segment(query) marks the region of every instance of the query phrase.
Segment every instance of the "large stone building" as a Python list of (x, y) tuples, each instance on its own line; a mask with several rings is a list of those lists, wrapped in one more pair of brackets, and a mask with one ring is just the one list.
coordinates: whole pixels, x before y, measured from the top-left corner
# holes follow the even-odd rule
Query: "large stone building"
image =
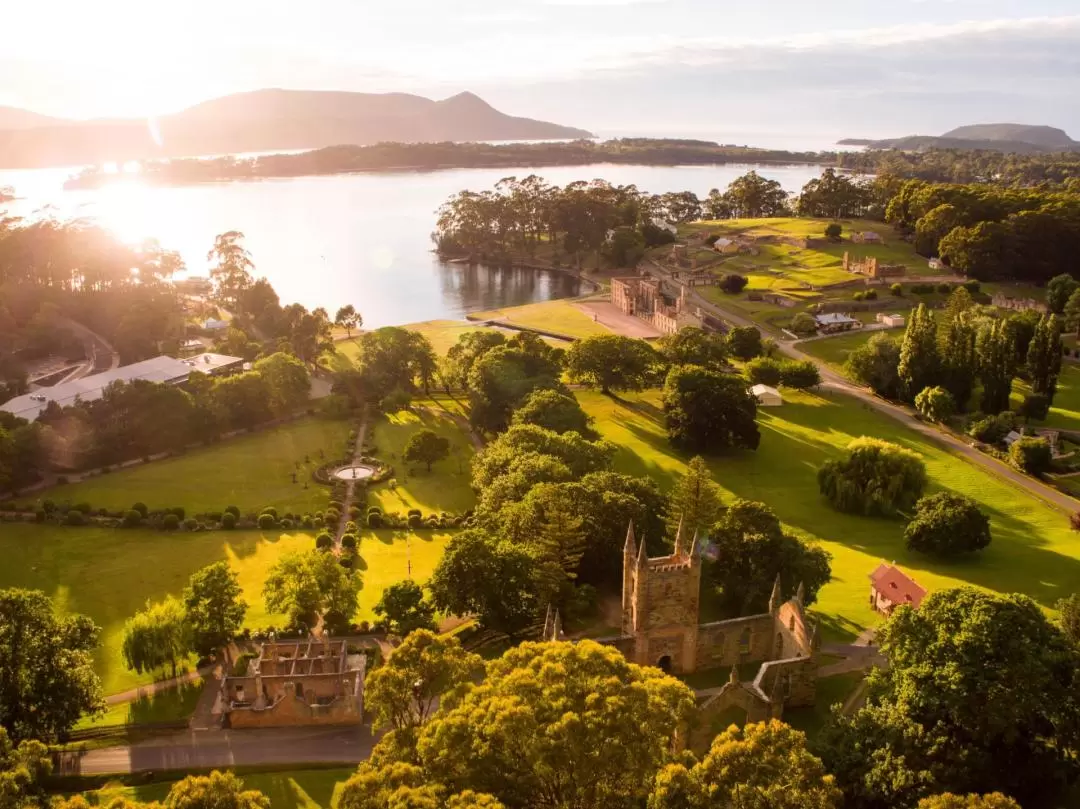
[(845, 250), (842, 263), (844, 270), (850, 272), (866, 276), (872, 279), (878, 279), (902, 277), (908, 273), (906, 265), (898, 264), (894, 265), (880, 264), (876, 257), (870, 257), (861, 260), (852, 257)]
[(366, 655), (349, 653), (346, 641), (327, 638), (299, 641), (272, 641), (262, 644), (258, 657), (250, 661), (245, 675), (224, 677), (221, 687), (221, 709), (226, 725), (235, 728), (314, 725), (360, 724), (363, 718), (363, 695)]
[(700, 313), (692, 312), (687, 299), (687, 287), (680, 284), (678, 293), (673, 294), (668, 291), (663, 280), (633, 276), (611, 279), (611, 300), (623, 313), (637, 317), (647, 322), (663, 334), (674, 334), (680, 329), (687, 326), (702, 327), (704, 323)]
[[(701, 624), (699, 610), (702, 563), (696, 536), (690, 541), (680, 526), (672, 555), (648, 558), (644, 539), (638, 544), (631, 524), (624, 547), (622, 602), (622, 634), (597, 640), (615, 647), (635, 664), (656, 666), (675, 675), (716, 668), (732, 668), (730, 681), (701, 705), (703, 716), (718, 715), (735, 706), (746, 711), (748, 722), (781, 717), (785, 705), (797, 706), (812, 705), (816, 697), (817, 643), (814, 627), (806, 620), (801, 584), (795, 597), (782, 603), (780, 580), (775, 584), (766, 613)], [(738, 665), (761, 662), (754, 680), (743, 682), (737, 675)], [(545, 637), (552, 640), (563, 636), (557, 613), (546, 624)]]

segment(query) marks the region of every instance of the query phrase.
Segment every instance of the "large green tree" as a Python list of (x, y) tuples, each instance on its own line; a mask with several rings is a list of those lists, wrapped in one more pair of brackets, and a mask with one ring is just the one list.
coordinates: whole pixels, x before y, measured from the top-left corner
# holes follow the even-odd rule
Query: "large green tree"
[(790, 809), (840, 809), (842, 797), (833, 777), (827, 774), (820, 760), (807, 749), (806, 735), (777, 720), (748, 724), (741, 728), (732, 726), (716, 737), (702, 760), (692, 765), (670, 764), (659, 773), (647, 803), (648, 809)]
[(878, 333), (873, 335), (865, 345), (855, 349), (850, 353), (845, 364), (846, 373), (860, 383), (868, 386), (878, 395), (891, 399), (899, 399), (901, 391), (901, 383), (898, 371), (901, 351), (899, 344), (885, 333)]
[(348, 624), (356, 611), (361, 580), (359, 574), (342, 566), (334, 554), (315, 550), (305, 552), (294, 551), (286, 554), (269, 570), (263, 589), (265, 604), (268, 612), (288, 615), (289, 626), (313, 629), (321, 616), (334, 629)]
[(916, 453), (898, 445), (877, 439), (862, 436), (849, 444), (842, 458), (827, 460), (820, 468), (818, 474), (819, 490), (840, 511), (871, 516), (892, 516), (913, 507), (921, 496), (927, 482), (925, 463)]
[(1050, 279), (1046, 286), (1046, 303), (1051, 313), (1059, 315), (1063, 314), (1070, 298), (1080, 287), (1073, 275), (1069, 273), (1062, 273)]
[(544, 389), (531, 392), (514, 412), (511, 424), (532, 424), (559, 433), (576, 432), (589, 439), (596, 437), (590, 425), (591, 419), (582, 408), (574, 396), (556, 390)]
[(760, 441), (760, 434), (756, 423), (757, 403), (741, 377), (719, 373), (696, 366), (676, 366), (669, 372), (664, 386), (663, 401), (667, 431), (672, 444), (681, 449), (699, 453), (712, 454), (735, 448), (756, 449)]
[(775, 581), (780, 577), (782, 597), (794, 596), (802, 584), (804, 605), (813, 604), (821, 588), (831, 579), (830, 554), (820, 547), (806, 543), (784, 531), (775, 513), (764, 504), (745, 500), (735, 500), (711, 529), (710, 541), (715, 550), (716, 561), (708, 564), (705, 570), (716, 586), (722, 610), (732, 617), (766, 612)]
[(434, 617), (435, 607), (425, 598), (423, 590), (416, 582), (410, 579), (406, 579), (387, 586), (372, 611), (385, 623), (390, 632), (399, 636), (406, 636), (420, 629), (432, 630), (436, 628)]
[(677, 481), (671, 493), (670, 500), (671, 515), (670, 526), (672, 533), (681, 525), (687, 537), (692, 537), (700, 532), (703, 536), (719, 518), (723, 509), (721, 490), (712, 478), (711, 473), (704, 459), (700, 456), (696, 456), (688, 462), (686, 471)]
[(169, 597), (160, 602), (147, 604), (145, 609), (138, 612), (124, 624), (122, 651), (126, 665), (138, 673), (148, 672), (171, 665), (172, 677), (176, 676), (178, 662), (186, 658), (191, 646), (191, 641), (184, 606), (177, 598)]
[(1041, 318), (1036, 326), (1034, 335), (1028, 348), (1027, 361), (1027, 369), (1033, 393), (1046, 396), (1051, 405), (1055, 396), (1062, 359), (1060, 323), (1056, 315), (1048, 315)]
[(649, 382), (661, 361), (655, 350), (643, 340), (616, 335), (595, 335), (575, 342), (566, 353), (566, 371), (570, 381), (598, 387), (606, 394), (614, 390), (640, 390)]
[(163, 804), (166, 809), (270, 809), (271, 802), (264, 794), (256, 790), (245, 790), (243, 781), (232, 772), (215, 771), (206, 776), (189, 776), (172, 786)]
[(254, 267), (250, 254), (242, 245), (244, 234), (238, 231), (229, 231), (216, 237), (214, 245), (207, 255), (207, 260), (214, 263), (210, 270), (210, 277), (215, 289), (215, 294), (225, 305), (235, 306), (243, 293), (254, 283), (251, 271)]
[(979, 508), (977, 503), (967, 496), (949, 492), (939, 492), (920, 499), (916, 505), (915, 516), (905, 529), (905, 540), (909, 549), (945, 557), (951, 557), (984, 549), (990, 545), (991, 537), (989, 519)]
[(227, 562), (218, 562), (203, 568), (192, 575), (182, 597), (184, 605), (186, 621), (190, 630), (191, 650), (202, 656), (215, 654), (233, 640), (242, 627), (247, 605), (244, 601), (238, 575), (230, 568)]
[(983, 387), (980, 408), (984, 413), (996, 414), (1009, 409), (1009, 403), (1016, 366), (1016, 355), (1012, 331), (1006, 321), (994, 321), (982, 326), (977, 334), (976, 347), (977, 370)]
[(941, 366), (937, 342), (937, 325), (933, 312), (922, 303), (910, 315), (900, 350), (900, 356), (897, 370), (902, 393), (907, 401), (913, 401), (915, 396), (925, 388), (937, 384), (941, 374)]
[(695, 327), (685, 327), (674, 333), (661, 337), (657, 342), (657, 350), (670, 365), (682, 365), (686, 364), (697, 365), (715, 370), (721, 370), (727, 366), (727, 343), (722, 333), (709, 331)]
[(84, 714), (93, 715), (103, 709), (101, 684), (94, 670), (92, 654), (98, 643), (100, 629), (87, 617), (76, 614), (59, 615), (50, 600), (40, 591), (9, 589), (0, 591), (0, 726), (16, 741), (31, 738), (51, 741), (70, 730)]
[(419, 431), (411, 436), (403, 451), (403, 459), (410, 463), (416, 462), (425, 464), (427, 471), (431, 471), (433, 464), (448, 457), (450, 450), (450, 440), (429, 429)]

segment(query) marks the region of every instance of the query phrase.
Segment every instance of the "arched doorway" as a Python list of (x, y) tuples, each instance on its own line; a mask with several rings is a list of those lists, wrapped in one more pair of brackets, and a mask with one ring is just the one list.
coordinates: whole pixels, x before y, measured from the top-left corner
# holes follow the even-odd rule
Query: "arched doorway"
[(657, 667), (665, 673), (671, 673), (672, 667), (672, 659), (670, 655), (663, 655), (657, 663)]

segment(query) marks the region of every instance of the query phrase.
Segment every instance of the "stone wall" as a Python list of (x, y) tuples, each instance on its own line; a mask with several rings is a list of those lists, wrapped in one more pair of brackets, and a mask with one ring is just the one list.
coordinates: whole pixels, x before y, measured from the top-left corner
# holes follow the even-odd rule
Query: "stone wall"
[(798, 656), (808, 656), (812, 654), (812, 636), (806, 624), (804, 613), (801, 608), (793, 601), (788, 601), (781, 606), (778, 612), (777, 621), (784, 631), (786, 638), (782, 653), (774, 656), (782, 658)]
[[(765, 614), (705, 624), (698, 627), (696, 646), (696, 669), (727, 667), (751, 660), (768, 660), (775, 657), (773, 641), (775, 622), (772, 614)], [(742, 640), (749, 629), (749, 652), (743, 652)]]
[(778, 704), (794, 707), (814, 705), (816, 696), (816, 685), (818, 662), (814, 656), (766, 662), (759, 671), (755, 684), (762, 693), (775, 696)]
[(234, 728), (245, 728), (320, 725), (343, 725), (360, 724), (362, 720), (362, 713), (357, 697), (351, 695), (339, 697), (327, 705), (310, 705), (306, 700), (287, 694), (282, 696), (270, 706), (264, 709), (240, 708), (232, 710), (227, 714), (228, 726)]
[(700, 565), (681, 563), (654, 566), (655, 560), (651, 560), (644, 578), (644, 603), (639, 602), (643, 615), (638, 615), (638, 631), (671, 626), (696, 626), (698, 622), (698, 604), (700, 584)]

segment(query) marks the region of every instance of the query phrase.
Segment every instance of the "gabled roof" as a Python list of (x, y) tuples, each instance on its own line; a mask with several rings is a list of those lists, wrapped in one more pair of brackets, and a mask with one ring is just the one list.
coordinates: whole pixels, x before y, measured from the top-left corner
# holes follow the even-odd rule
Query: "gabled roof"
[(751, 392), (754, 396), (759, 397), (763, 395), (771, 395), (779, 397), (781, 395), (778, 390), (770, 386), (762, 384), (758, 384), (751, 387)]
[(849, 323), (857, 322), (856, 319), (842, 313), (825, 313), (827, 314), (816, 315), (815, 320), (818, 324), (823, 325)]
[(917, 609), (928, 592), (897, 567), (883, 562), (869, 577), (875, 590), (894, 604), (907, 604)]

